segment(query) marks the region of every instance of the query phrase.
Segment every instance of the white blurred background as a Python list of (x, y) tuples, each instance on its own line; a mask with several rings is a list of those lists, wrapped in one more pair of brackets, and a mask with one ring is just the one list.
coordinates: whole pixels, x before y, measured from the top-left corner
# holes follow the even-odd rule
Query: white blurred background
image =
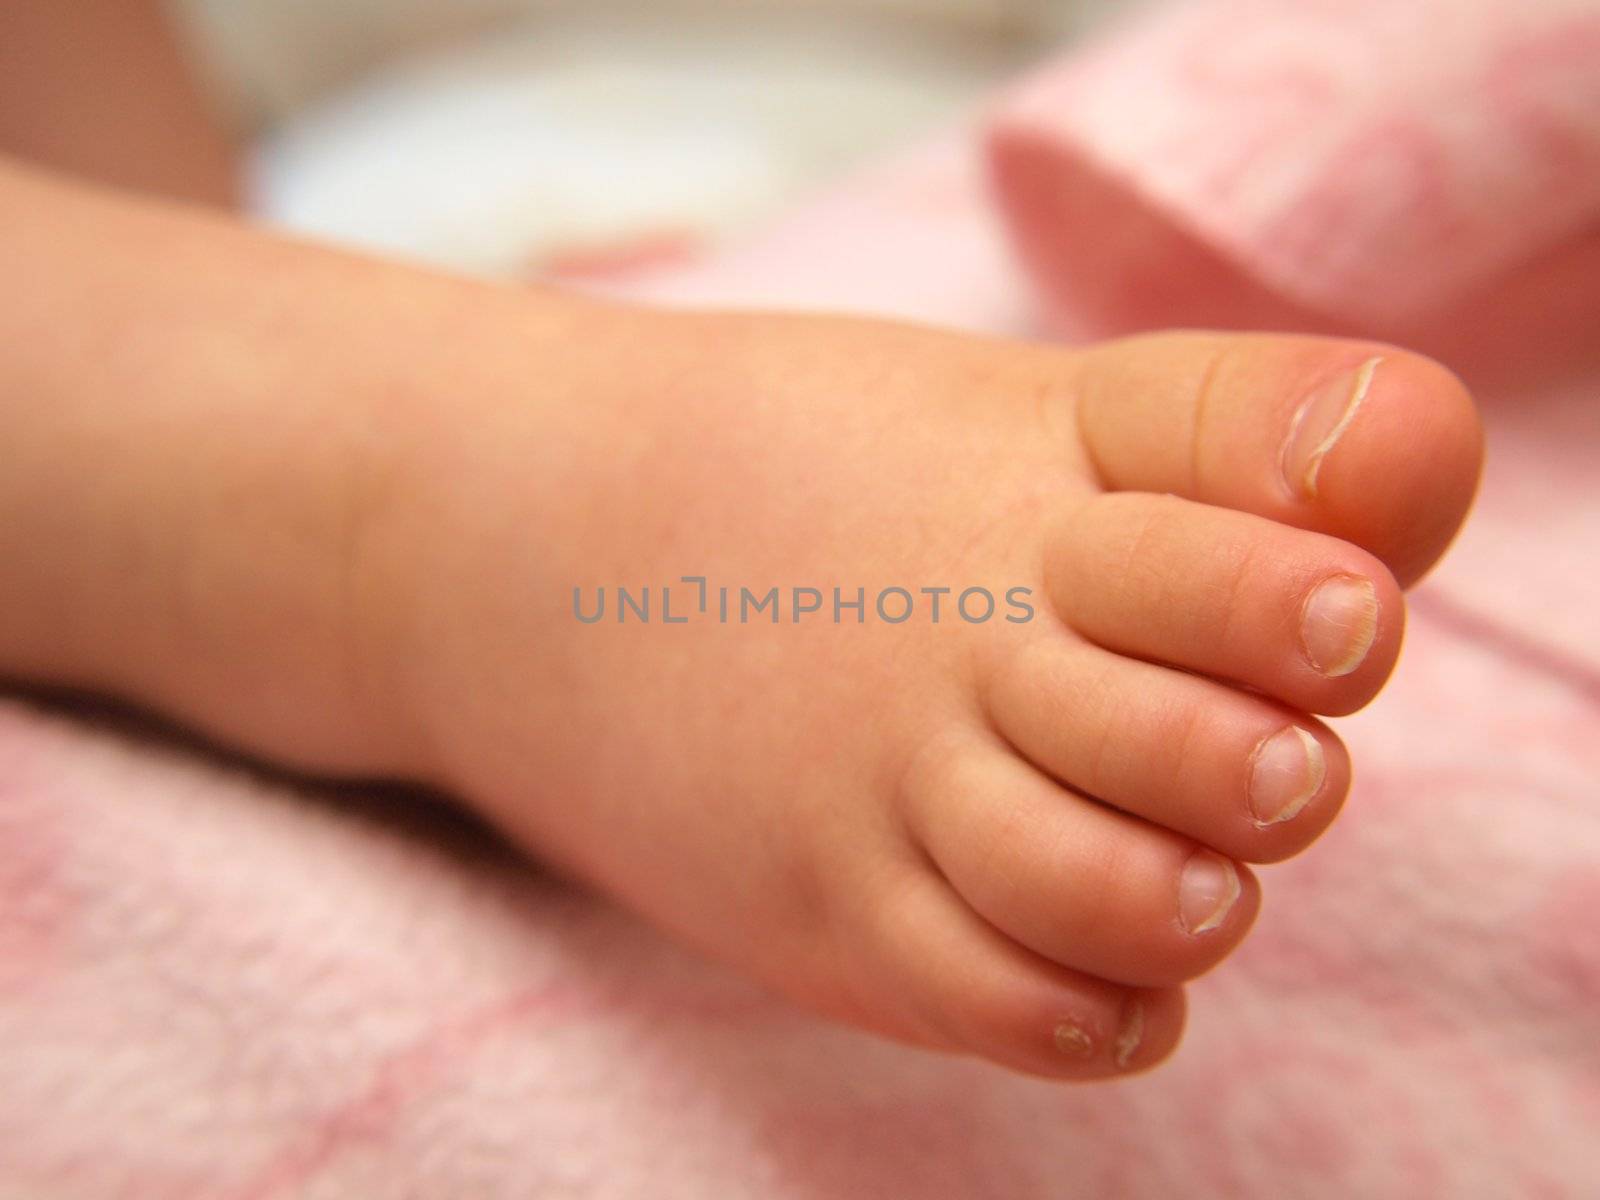
[(702, 243), (749, 226), (854, 164), (969, 111), (995, 83), (1134, 0), (529, 0), (180, 0), (210, 73), (241, 125), (257, 136), (255, 203), (262, 216), (301, 231), (489, 276), (526, 273), (554, 263), (635, 256)]

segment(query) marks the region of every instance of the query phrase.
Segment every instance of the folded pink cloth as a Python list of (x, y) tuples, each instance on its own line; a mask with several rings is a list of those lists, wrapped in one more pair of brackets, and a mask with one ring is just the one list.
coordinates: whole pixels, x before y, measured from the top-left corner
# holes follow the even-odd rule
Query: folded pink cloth
[[(1344, 727), (1360, 769), (1346, 818), (1312, 853), (1265, 874), (1266, 910), (1241, 954), (1195, 987), (1190, 1036), (1173, 1062), (1148, 1078), (1064, 1089), (892, 1046), (811, 1020), (662, 941), (613, 908), (548, 880), (447, 815), (411, 802), (301, 790), (9, 703), (0, 713), (0, 1197), (258, 1200), (275, 1197), (595, 1198), (1097, 1197), (1593, 1196), (1600, 1106), (1600, 666), (1599, 499), (1590, 481), (1600, 436), (1599, 370), (1486, 396), (1493, 454), (1481, 512), (1452, 561), (1418, 593), (1405, 662), (1384, 699)], [(1567, 62), (1595, 9), (1571, 4), (1438, 3), (1242, 5), (1221, 1), (1157, 16), (1096, 55), (1053, 68), (1000, 108), (992, 144), (1007, 220), (997, 214), (976, 142), (953, 138), (864, 177), (752, 244), (636, 289), (659, 300), (860, 308), (1016, 332), (1037, 322), (1007, 258), (1007, 226), (1060, 321), (1081, 333), (1298, 314), (1374, 331), (1456, 308), (1489, 323), (1488, 279), (1571, 269), (1600, 200), (1578, 166), (1558, 188), (1540, 146), (1594, 143), (1600, 115)], [(1484, 56), (1502, 61), (1498, 95), (1550, 98), (1560, 119), (1489, 137), (1482, 100)], [(1459, 214), (1444, 250), (1395, 163), (1439, 160), (1437, 211)], [(1405, 153), (1359, 154), (1358, 126), (1406, 125)], [(1549, 350), (1570, 349), (1570, 329), (1531, 307), (1523, 325)], [(1195, 84), (1252, 103), (1173, 102)], [(1422, 36), (1408, 65), (1397, 50), (1410, 28)], [(1229, 279), (1163, 270), (1203, 262)]]
[(1505, 319), (1508, 293), (1537, 320), (1554, 304), (1596, 311), (1600, 290), (1600, 11), (1586, 0), (1340, 0), (1307, 4), (1271, 0), (1207, 0), (1178, 7), (1106, 41), (1066, 69), (1046, 69), (1002, 104), (990, 142), (1002, 198), (1024, 258), (1073, 329), (1097, 334), (1145, 325), (1322, 323), (1397, 333), (1435, 332), (1444, 316), (1467, 312), (1477, 325)]

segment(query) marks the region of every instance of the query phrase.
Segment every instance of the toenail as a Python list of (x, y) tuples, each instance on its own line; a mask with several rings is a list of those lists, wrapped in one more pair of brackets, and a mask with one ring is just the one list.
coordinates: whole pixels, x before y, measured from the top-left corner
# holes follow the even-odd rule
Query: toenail
[(1179, 891), (1179, 916), (1181, 927), (1192, 936), (1215, 930), (1222, 924), (1239, 896), (1241, 889), (1237, 871), (1231, 861), (1208, 850), (1201, 850), (1190, 857), (1182, 872)]
[(1352, 423), (1369, 393), (1375, 372), (1383, 359), (1374, 357), (1361, 364), (1355, 371), (1341, 376), (1315, 390), (1297, 409), (1284, 445), (1281, 464), (1284, 478), (1291, 492), (1312, 499), (1317, 498), (1319, 476), (1324, 461)]
[(1057, 1050), (1069, 1057), (1080, 1059), (1087, 1059), (1093, 1056), (1094, 1050), (1093, 1042), (1089, 1034), (1079, 1026), (1069, 1021), (1063, 1021), (1056, 1026), (1054, 1032), (1054, 1043)]
[(1301, 727), (1289, 726), (1262, 740), (1251, 755), (1248, 794), (1249, 807), (1257, 825), (1263, 827), (1293, 820), (1321, 790), (1326, 773), (1323, 749), (1315, 737)]
[(1118, 1068), (1126, 1067), (1141, 1043), (1144, 1030), (1144, 1011), (1140, 1000), (1134, 999), (1129, 1002), (1125, 1010), (1120, 1029), (1115, 1042), (1114, 1058)]
[(1379, 606), (1374, 585), (1368, 580), (1342, 575), (1326, 579), (1309, 594), (1302, 612), (1301, 631), (1303, 648), (1310, 663), (1321, 674), (1330, 678), (1342, 677), (1355, 671), (1365, 659), (1375, 639)]

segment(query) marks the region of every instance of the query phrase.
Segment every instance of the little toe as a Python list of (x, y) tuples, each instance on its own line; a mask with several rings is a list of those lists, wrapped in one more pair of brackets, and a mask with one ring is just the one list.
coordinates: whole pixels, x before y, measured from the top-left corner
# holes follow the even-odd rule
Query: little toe
[(1144, 336), (1105, 344), (1083, 354), (1071, 385), (1081, 436), (1108, 489), (1172, 493), (1353, 541), (1379, 558), (1408, 587), (1438, 559), (1466, 516), (1481, 473), (1483, 437), (1473, 402), (1455, 375), (1429, 359), (1394, 347), (1316, 337), (1179, 333)]
[(1011, 652), (989, 676), (985, 697), (988, 714), (1002, 736), (1037, 767), (1071, 789), (1192, 838), (1234, 859), (1271, 863), (1301, 851), (1320, 835), (1336, 816), (1350, 784), (1349, 758), (1339, 739), (1320, 722), (1255, 695), (1192, 674), (1122, 656), (1054, 632)]
[(1172, 986), (1204, 973), (1228, 955), (1246, 933), (1259, 904), (1259, 888), (1248, 870), (1189, 839), (1066, 791), (1002, 745), (976, 740), (947, 746), (924, 757), (909, 774), (905, 790), (906, 824), (942, 874), (977, 913), (1010, 937), (1051, 961), (1113, 982), (1142, 987)]
[(985, 922), (934, 872), (908, 865), (883, 879), (882, 893), (857, 931), (852, 972), (860, 989), (895, 1011), (910, 1040), (984, 1058), (1029, 1074), (1070, 1081), (1097, 1080), (1133, 1074), (1153, 1067), (1170, 1055), (1182, 1036), (1187, 1006), (1181, 989), (1131, 989), (1061, 966), (1025, 949)]
[(1105, 493), (1071, 510), (1047, 552), (1046, 585), (1056, 612), (1072, 629), (1109, 650), (1237, 682), (1264, 691), (1294, 708), (1337, 716), (1352, 712), (1371, 700), (1392, 672), (1403, 634), (1404, 607), (1398, 586), (1382, 563), (1350, 543), (1247, 514), (1176, 498), (1135, 493)]

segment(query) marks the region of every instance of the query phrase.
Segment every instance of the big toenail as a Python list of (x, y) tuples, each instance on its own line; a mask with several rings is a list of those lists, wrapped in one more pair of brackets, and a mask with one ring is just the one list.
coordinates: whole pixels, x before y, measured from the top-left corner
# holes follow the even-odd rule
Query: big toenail
[(1231, 861), (1208, 850), (1201, 850), (1191, 856), (1182, 871), (1179, 892), (1179, 921), (1185, 932), (1194, 935), (1202, 934), (1218, 928), (1224, 921), (1240, 894), (1241, 888), (1237, 871)]
[(1133, 999), (1127, 1004), (1115, 1044), (1115, 1061), (1118, 1068), (1126, 1067), (1142, 1042), (1144, 1030), (1144, 1012), (1142, 1004), (1138, 999)]
[(1288, 726), (1262, 740), (1251, 755), (1248, 794), (1249, 807), (1257, 825), (1264, 827), (1293, 820), (1321, 790), (1326, 773), (1323, 749), (1313, 734), (1297, 726)]
[(1376, 637), (1379, 607), (1375, 587), (1369, 580), (1342, 575), (1332, 577), (1319, 584), (1307, 597), (1302, 611), (1301, 632), (1303, 649), (1311, 665), (1321, 674), (1332, 679), (1353, 673), (1364, 661)]
[(1063, 1021), (1056, 1025), (1054, 1032), (1054, 1043), (1057, 1050), (1069, 1057), (1080, 1059), (1088, 1059), (1094, 1055), (1094, 1046), (1090, 1035), (1083, 1029), (1070, 1021)]
[(1361, 364), (1355, 371), (1341, 376), (1316, 389), (1296, 410), (1282, 453), (1282, 472), (1291, 493), (1312, 499), (1318, 496), (1319, 477), (1324, 461), (1353, 422), (1369, 393), (1375, 373), (1383, 359), (1374, 357)]

